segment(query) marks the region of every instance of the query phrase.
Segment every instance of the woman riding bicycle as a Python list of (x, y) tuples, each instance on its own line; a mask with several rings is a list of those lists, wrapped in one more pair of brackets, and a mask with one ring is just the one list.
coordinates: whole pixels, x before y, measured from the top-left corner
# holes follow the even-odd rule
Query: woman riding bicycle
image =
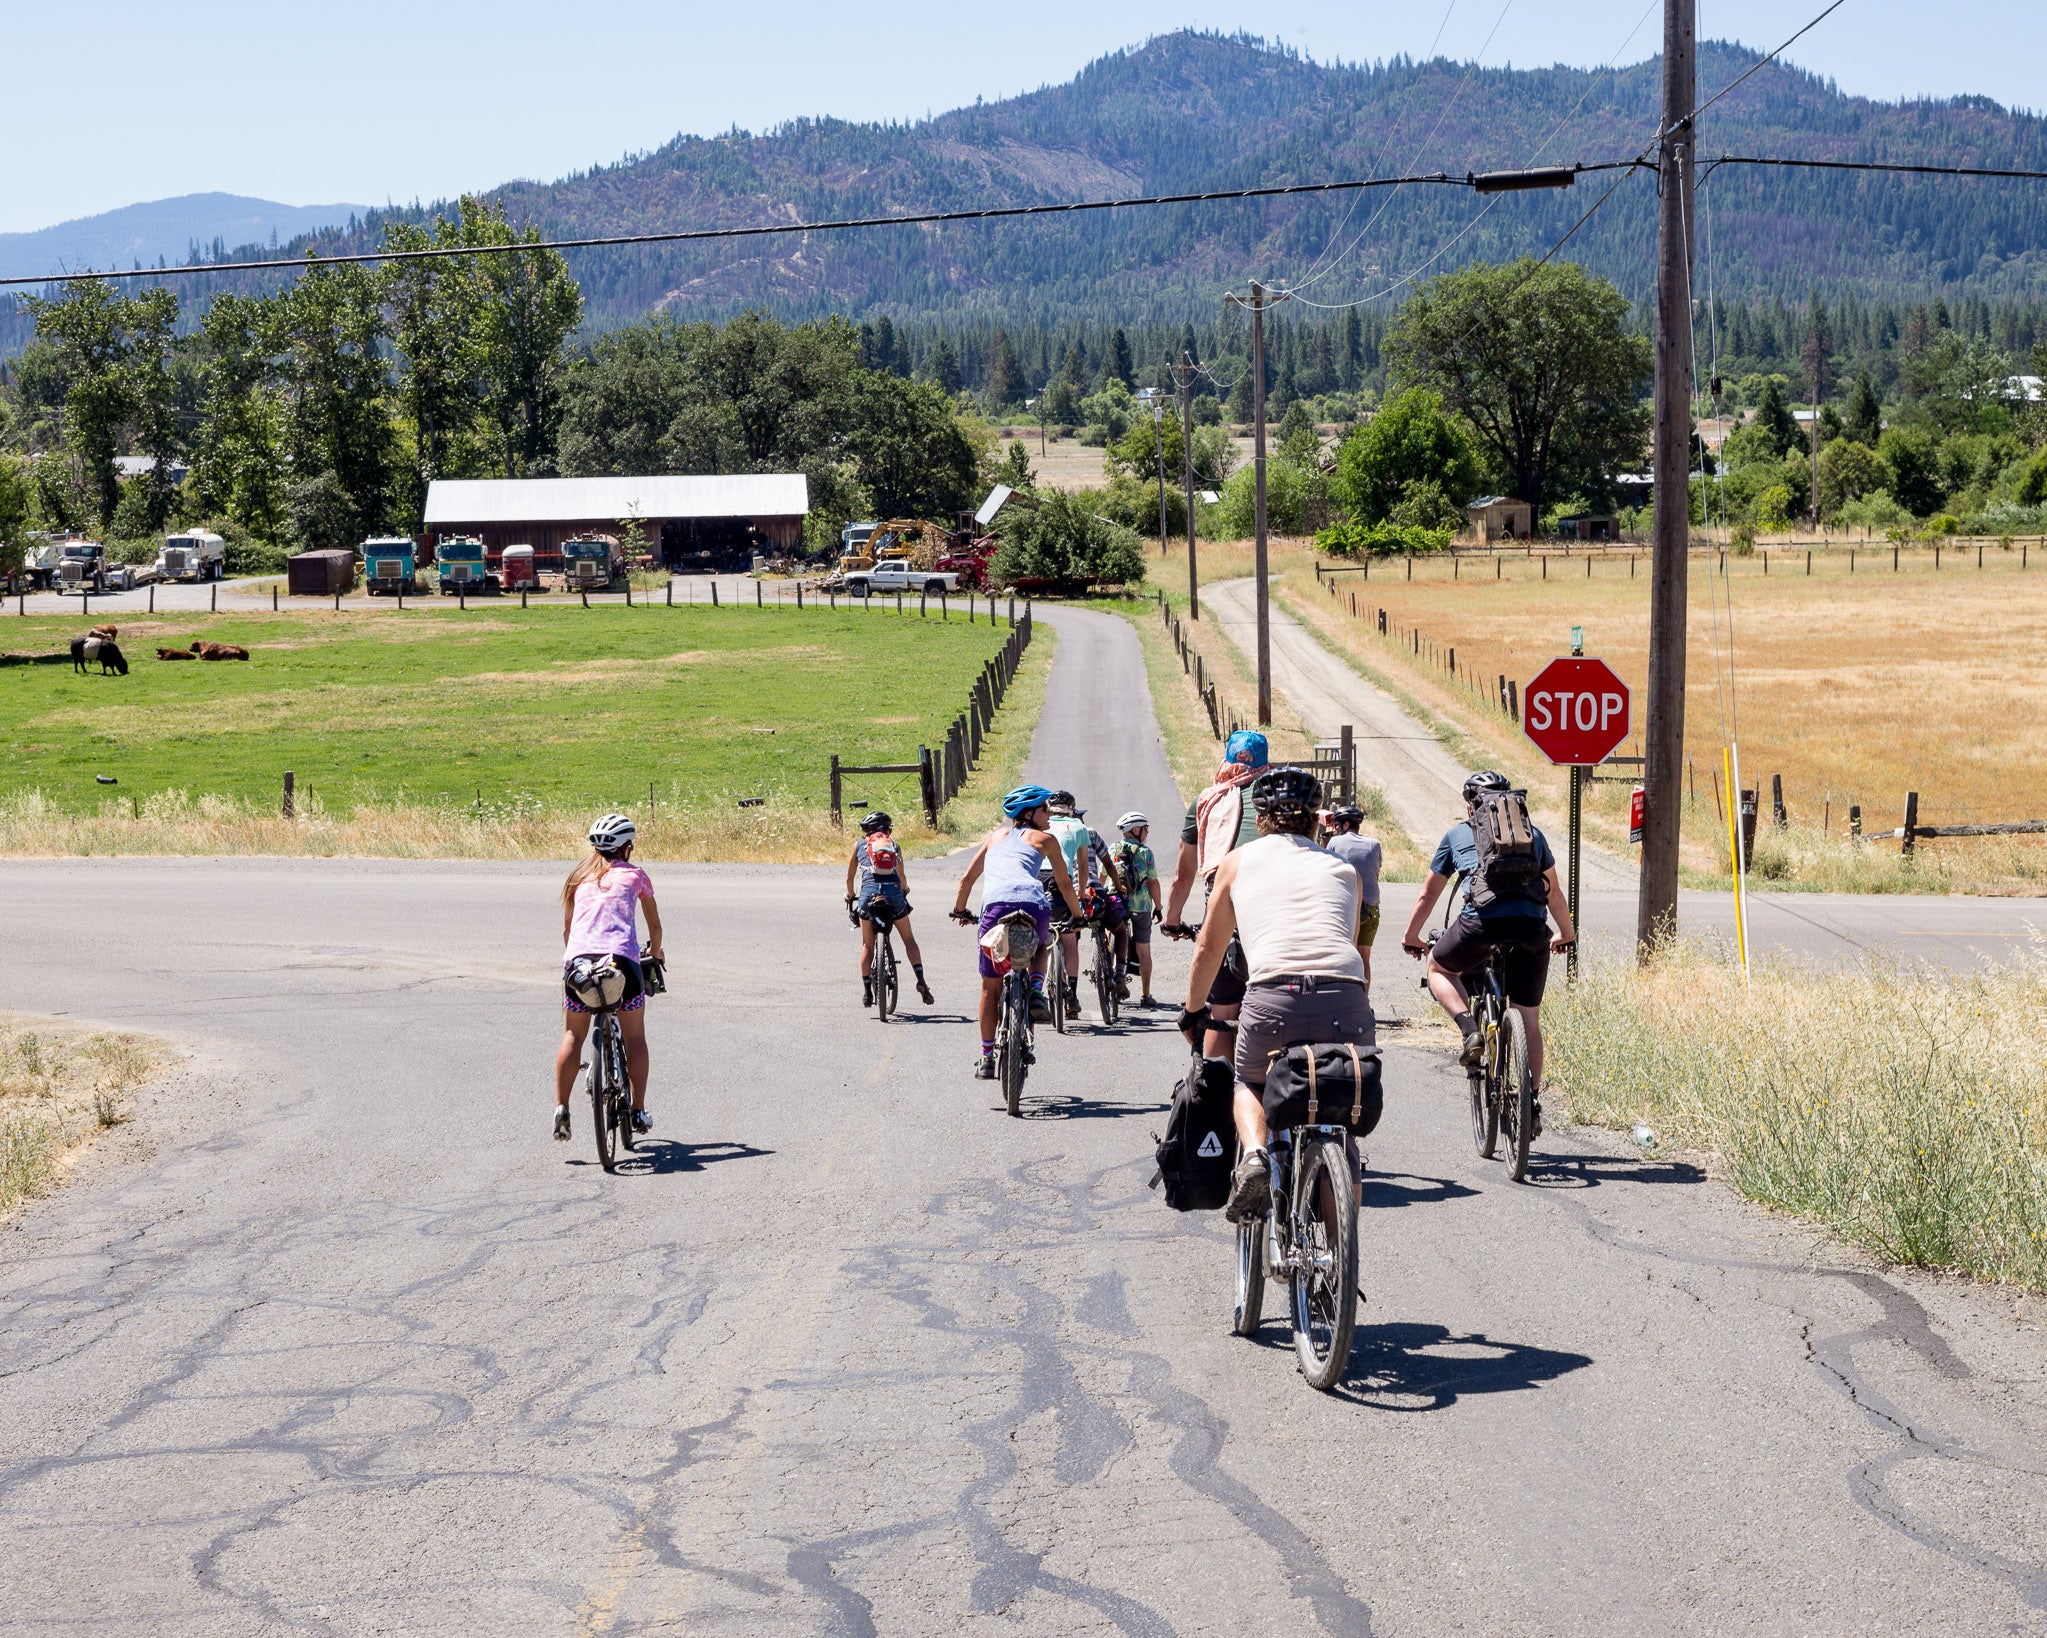
[[(1049, 866), (1054, 886), (1075, 920), (1081, 916), (1081, 904), (1058, 839), (1049, 830), (1051, 790), (1029, 784), (1011, 791), (1002, 802), (1008, 822), (987, 834), (962, 874), (951, 916), (955, 922), (972, 923), (967, 903), (973, 885), (984, 876), (979, 931), (984, 934), (1005, 916), (1019, 911), (1031, 916), (1037, 932), (1037, 948), (1031, 964), (1032, 1017), (1039, 1022), (1050, 1016), (1043, 999), (1044, 968), (1051, 936), (1050, 893), (1040, 879), (1040, 868)], [(1002, 979), (983, 947), (978, 953), (978, 970), (982, 981), (979, 1011), (980, 1052), (975, 1071), (976, 1079), (995, 1080), (996, 1026)]]
[(874, 1006), (873, 963), (878, 926), (883, 917), (901, 933), (921, 1000), (929, 1006), (935, 999), (927, 983), (920, 950), (911, 927), (905, 861), (892, 835), (892, 817), (884, 811), (874, 810), (861, 819), (862, 838), (854, 847), (847, 866), (846, 903), (861, 932), (860, 968), (864, 1007)]
[(588, 835), (593, 852), (575, 867), (563, 885), (565, 1031), (556, 1055), (556, 1107), (552, 1134), (558, 1142), (570, 1139), (570, 1098), (592, 1014), (566, 986), (566, 967), (581, 957), (610, 957), (625, 976), (624, 997), (615, 1011), (625, 1046), (632, 1095), (632, 1125), (636, 1134), (651, 1131), (652, 1120), (644, 1108), (650, 1062), (645, 1036), (644, 985), (635, 910), (644, 910), (647, 926), (647, 958), (659, 961), (663, 952), (662, 926), (651, 882), (645, 872), (630, 862), (637, 829), (631, 818), (613, 812), (595, 821)]

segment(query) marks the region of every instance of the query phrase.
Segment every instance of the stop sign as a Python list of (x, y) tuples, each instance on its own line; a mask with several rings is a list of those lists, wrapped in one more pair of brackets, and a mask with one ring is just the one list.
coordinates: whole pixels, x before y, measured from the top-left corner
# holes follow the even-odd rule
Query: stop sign
[(1591, 765), (1601, 762), (1626, 740), (1630, 731), (1630, 696), (1626, 685), (1604, 661), (1594, 658), (1569, 657), (1553, 660), (1526, 687), (1523, 698), (1523, 727), (1527, 736), (1551, 762), (1563, 765)]

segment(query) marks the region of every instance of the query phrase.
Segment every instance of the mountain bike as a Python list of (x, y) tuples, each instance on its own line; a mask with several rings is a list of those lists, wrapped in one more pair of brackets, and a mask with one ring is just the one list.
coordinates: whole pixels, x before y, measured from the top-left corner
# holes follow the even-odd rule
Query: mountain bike
[(1063, 937), (1074, 925), (1071, 921), (1055, 916), (1052, 922), (1052, 935), (1045, 976), (1047, 1000), (1055, 1033), (1066, 1034), (1069, 1016), (1066, 994), (1066, 973), (1063, 950)]
[(632, 1151), (634, 1141), (631, 1120), (632, 1099), (621, 1030), (614, 1009), (599, 1009), (591, 1028), (592, 1057), (587, 1066), (594, 1132), (600, 1164), (607, 1173), (615, 1169), (617, 1150)]
[[(1480, 1158), (1504, 1158), (1511, 1181), (1525, 1180), (1532, 1134), (1535, 1091), (1529, 1072), (1527, 1031), (1523, 1016), (1506, 998), (1501, 951), (1494, 949), (1483, 968), (1466, 983), (1472, 1012), (1483, 1041), (1480, 1062), (1467, 1071), (1473, 1138)], [(1432, 932), (1426, 940), (1432, 951), (1438, 935)]]
[[(868, 907), (867, 914), (874, 924), (875, 935), (871, 977), (877, 1018), (884, 1022), (899, 1009), (899, 969), (892, 938), (894, 915), (885, 901), (877, 897)], [(858, 928), (862, 915), (857, 906), (848, 906), (854, 927)]]
[(1251, 1338), (1260, 1327), (1266, 1278), (1288, 1281), (1289, 1307), (1298, 1365), (1309, 1385), (1326, 1393), (1341, 1379), (1350, 1351), (1358, 1300), (1357, 1195), (1352, 1142), (1344, 1126), (1313, 1125), (1275, 1130), (1270, 1141), (1272, 1198), (1267, 1213), (1237, 1224), (1237, 1266), (1233, 1332)]
[(1014, 1118), (1020, 1114), (1020, 1095), (1030, 1065), (1034, 1060), (1029, 968), (1037, 947), (1036, 926), (1030, 914), (1014, 911), (999, 922), (1010, 930), (1010, 969), (1003, 981), (996, 1031), (997, 1080), (1002, 1089), (1007, 1113)]
[(1123, 977), (1120, 963), (1116, 960), (1113, 936), (1101, 919), (1091, 921), (1092, 941), (1092, 963), (1088, 971), (1098, 1000), (1101, 1020), (1105, 1026), (1112, 1026), (1119, 1020)]

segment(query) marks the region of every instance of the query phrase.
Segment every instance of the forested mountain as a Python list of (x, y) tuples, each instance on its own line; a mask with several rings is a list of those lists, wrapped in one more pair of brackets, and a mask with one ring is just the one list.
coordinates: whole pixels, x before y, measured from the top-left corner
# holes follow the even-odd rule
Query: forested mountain
[[(1248, 38), (1178, 33), (1094, 62), (1067, 84), (902, 125), (803, 120), (759, 136), (682, 137), (646, 155), (550, 183), (510, 182), (492, 195), (514, 219), (566, 237), (911, 212), (1402, 173), (1621, 158), (1637, 152), (1655, 127), (1660, 67), (1653, 59), (1619, 70), (1474, 68), (1444, 60), (1327, 66)], [(1215, 316), (1221, 293), (1254, 275), (1305, 284), (1308, 298), (1335, 304), (1408, 289), (1404, 277), (1549, 249), (1607, 185), (1590, 176), (1568, 191), (1481, 199), (1461, 187), (1171, 207), (1018, 222), (869, 230), (692, 246), (607, 249), (572, 256), (590, 324), (601, 329), (657, 310), (695, 318), (762, 306), (791, 317), (827, 312), (976, 324), (1199, 323)], [(2047, 294), (2047, 186), (2023, 182), (1825, 175), (1728, 167), (1712, 173), (1702, 191), (1700, 287), (1744, 305), (1758, 299), (1972, 297), (1998, 300)], [(2047, 168), (2047, 121), (1976, 98), (1889, 104), (1853, 97), (1795, 68), (1770, 66), (1704, 116), (1700, 151)], [(1641, 300), (1652, 286), (1654, 178), (1638, 173), (1571, 240), (1567, 253)], [(388, 222), (434, 211), (377, 212), (285, 247), (326, 252), (377, 248)], [(1755, 59), (1749, 47), (1712, 42), (1701, 48), (1700, 85), (1709, 96)], [(261, 274), (185, 285), (188, 316), (217, 288), (260, 289)], [(1, 323), (0, 350), (17, 351), (27, 332)]]
[(368, 207), (344, 204), (297, 206), (212, 191), (136, 204), (33, 231), (0, 233), (0, 277), (29, 277), (52, 270), (162, 265), (200, 254), (222, 259), (230, 246), (257, 244), (270, 246), (328, 228), (342, 229), (365, 214)]

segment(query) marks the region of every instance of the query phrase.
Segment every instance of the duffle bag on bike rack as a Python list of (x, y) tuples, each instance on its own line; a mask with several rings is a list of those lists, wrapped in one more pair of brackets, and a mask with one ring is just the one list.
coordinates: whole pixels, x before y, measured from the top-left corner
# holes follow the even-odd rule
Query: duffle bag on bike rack
[(1233, 1075), (1228, 1061), (1202, 1058), (1174, 1089), (1164, 1137), (1157, 1139), (1155, 1154), (1158, 1170), (1149, 1184), (1162, 1188), (1166, 1205), (1177, 1211), (1214, 1211), (1227, 1204), (1237, 1147), (1232, 1107)]
[(576, 958), (568, 967), (565, 976), (567, 988), (585, 1008), (595, 1011), (618, 1006), (624, 996), (628, 982), (626, 973), (610, 955), (600, 957), (584, 956)]
[(1382, 1114), (1382, 1077), (1379, 1050), (1340, 1042), (1290, 1046), (1272, 1056), (1262, 1098), (1267, 1121), (1276, 1128), (1310, 1125), (1344, 1126), (1357, 1136), (1372, 1132)]

